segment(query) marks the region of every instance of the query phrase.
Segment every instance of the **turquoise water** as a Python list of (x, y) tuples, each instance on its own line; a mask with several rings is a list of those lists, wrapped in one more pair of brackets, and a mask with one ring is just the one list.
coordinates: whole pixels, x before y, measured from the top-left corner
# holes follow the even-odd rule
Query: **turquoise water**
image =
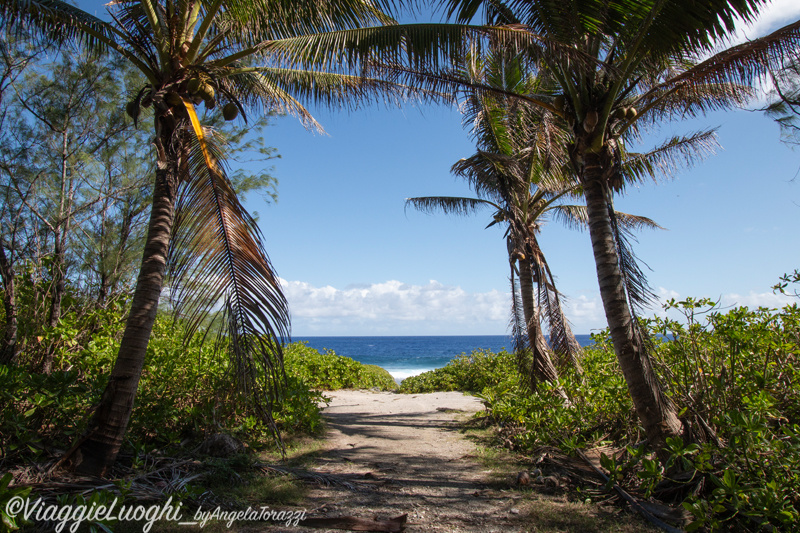
[[(346, 356), (365, 364), (372, 364), (380, 366), (387, 370), (397, 381), (430, 370), (444, 366), (452, 359), (464, 353), (470, 353), (476, 349), (486, 349), (497, 352), (505, 348), (511, 349), (512, 342), (510, 337), (502, 335), (494, 336), (394, 336), (358, 337), (295, 337), (292, 341), (304, 341), (311, 347), (320, 351), (331, 350), (340, 355)], [(583, 346), (591, 344), (590, 335), (576, 335), (578, 342)]]

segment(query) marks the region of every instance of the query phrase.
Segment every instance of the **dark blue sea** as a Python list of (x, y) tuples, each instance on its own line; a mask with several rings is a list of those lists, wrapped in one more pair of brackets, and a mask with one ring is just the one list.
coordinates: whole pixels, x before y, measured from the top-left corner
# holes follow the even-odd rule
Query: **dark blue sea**
[[(501, 335), (494, 336), (394, 336), (356, 337), (335, 336), (329, 337), (294, 337), (292, 341), (302, 341), (321, 352), (329, 349), (339, 355), (346, 356), (365, 364), (377, 365), (387, 370), (398, 381), (423, 372), (445, 366), (450, 360), (464, 353), (468, 354), (477, 349), (485, 349), (496, 352), (506, 348), (510, 350), (513, 345), (510, 337)], [(582, 347), (592, 343), (589, 335), (575, 335)]]

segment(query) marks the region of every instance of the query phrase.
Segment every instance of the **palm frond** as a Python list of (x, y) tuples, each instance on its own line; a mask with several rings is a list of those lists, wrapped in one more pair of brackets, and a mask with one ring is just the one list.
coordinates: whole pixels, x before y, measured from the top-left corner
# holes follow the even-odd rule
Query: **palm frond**
[(103, 43), (89, 32), (93, 32), (97, 35), (110, 36), (111, 32), (107, 23), (74, 6), (70, 3), (59, 0), (4, 0), (0, 6), (0, 25), (40, 35), (50, 41), (60, 43), (72, 40), (80, 41), (92, 48), (102, 47)]
[(729, 109), (742, 106), (752, 99), (754, 92), (751, 87), (731, 82), (725, 83), (686, 83), (671, 87), (662, 87), (658, 90), (649, 91), (634, 102), (642, 111), (642, 117), (638, 122), (657, 124), (673, 118), (696, 118), (713, 111)]
[(651, 88), (650, 93), (662, 92), (668, 89), (678, 89), (681, 85), (704, 84), (725, 84), (732, 83), (751, 87), (758, 79), (765, 79), (771, 72), (779, 69), (783, 64), (785, 58), (795, 54), (800, 46), (800, 21), (796, 21), (781, 28), (762, 38), (751, 40), (718, 53), (678, 75), (670, 77), (661, 84)]
[(398, 105), (409, 100), (441, 100), (443, 95), (420, 90), (414, 87), (404, 86), (383, 80), (341, 73), (265, 67), (255, 67), (248, 69), (240, 69), (232, 73), (230, 80), (239, 85), (237, 93), (242, 100), (265, 105), (269, 109), (298, 116), (307, 125), (318, 127), (317, 123), (300, 102), (354, 110), (368, 103), (382, 103)]
[(541, 320), (549, 333), (549, 345), (557, 356), (559, 365), (562, 369), (573, 368), (580, 370), (579, 360), (582, 355), (582, 350), (573, 333), (561, 304), (562, 297), (555, 287), (555, 280), (544, 255), (539, 247), (534, 235), (528, 242), (528, 249), (531, 254), (533, 271), (535, 276)]
[(406, 209), (410, 207), (427, 214), (431, 214), (438, 212), (459, 216), (466, 216), (474, 214), (488, 207), (500, 210), (500, 206), (490, 201), (476, 198), (452, 197), (416, 197), (414, 198), (407, 198), (405, 202)]
[(622, 163), (620, 170), (622, 177), (622, 184), (641, 183), (648, 178), (657, 182), (658, 178), (673, 176), (679, 169), (689, 168), (696, 162), (714, 154), (719, 145), (716, 134), (717, 128), (707, 130), (694, 133), (684, 136), (676, 136), (666, 141), (661, 145), (644, 154), (629, 154)]
[(342, 29), (389, 25), (396, 24), (395, 20), (384, 11), (392, 6), (392, 2), (373, 2), (361, 0), (342, 0), (335, 2), (320, 2), (316, 0), (226, 0), (224, 14), (233, 31), (250, 42), (287, 38), (296, 36), (335, 32)]
[(218, 325), (221, 343), (226, 345), (231, 361), (231, 371), (241, 392), (263, 419), (272, 425), (271, 406), (280, 399), (284, 379), (281, 346), (289, 334), (289, 312), (278, 278), (263, 247), (261, 234), (255, 221), (240, 203), (222, 166), (223, 155), (206, 131), (191, 128), (195, 132), (187, 158), (188, 175), (183, 177), (176, 206), (176, 216), (168, 263), (171, 286), (170, 296), (177, 312), (185, 319), (191, 333), (204, 325), (210, 329)]
[(514, 264), (512, 262), (510, 279), (512, 302), (511, 313), (509, 327), (511, 331), (512, 343), (517, 363), (517, 367), (522, 383), (531, 388), (535, 387), (535, 379), (533, 362), (531, 359), (531, 342), (528, 336), (528, 331), (524, 313), (518, 278), (517, 278)]
[[(578, 230), (587, 230), (588, 218), (586, 207), (582, 205), (572, 205), (560, 204), (553, 207), (549, 212), (553, 218), (555, 220), (571, 229)], [(666, 229), (648, 217), (615, 211), (615, 215), (618, 223), (622, 226), (631, 231), (637, 231), (643, 229)]]
[(632, 312), (637, 316), (657, 302), (657, 297), (650, 286), (640, 265), (640, 261), (633, 251), (631, 241), (637, 241), (631, 229), (621, 224), (618, 215), (611, 204), (608, 209), (614, 236), (623, 284), (627, 293)]

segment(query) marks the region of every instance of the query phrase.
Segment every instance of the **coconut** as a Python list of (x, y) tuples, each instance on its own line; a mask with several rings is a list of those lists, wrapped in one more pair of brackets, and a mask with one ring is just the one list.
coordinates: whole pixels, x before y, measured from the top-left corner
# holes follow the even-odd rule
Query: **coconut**
[(201, 80), (198, 78), (191, 78), (187, 84), (187, 91), (192, 95), (196, 94), (199, 90), (201, 86)]
[(235, 119), (238, 115), (239, 111), (238, 107), (234, 103), (230, 102), (222, 106), (222, 112), (223, 116), (226, 121), (231, 121)]
[(210, 84), (204, 83), (206, 84), (202, 84), (197, 93), (200, 96), (206, 101), (214, 98), (215, 94), (214, 88)]
[(599, 120), (599, 116), (598, 112), (594, 110), (591, 110), (587, 112), (584, 123), (593, 129), (597, 124)]
[(628, 120), (632, 120), (636, 118), (638, 113), (637, 112), (636, 108), (632, 107), (631, 107), (626, 110), (626, 113), (625, 118)]
[(563, 111), (564, 110), (565, 102), (565, 98), (563, 95), (559, 95), (554, 98), (553, 102), (553, 106), (559, 111)]
[(596, 110), (589, 110), (586, 115), (583, 124), (584, 129), (587, 133), (591, 133), (595, 128), (599, 120), (599, 116)]

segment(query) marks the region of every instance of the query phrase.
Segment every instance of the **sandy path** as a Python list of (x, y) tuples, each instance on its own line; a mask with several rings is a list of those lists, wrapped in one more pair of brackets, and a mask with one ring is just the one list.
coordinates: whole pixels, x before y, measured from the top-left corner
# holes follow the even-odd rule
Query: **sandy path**
[(307, 502), (310, 515), (334, 517), (350, 515), (363, 518), (384, 520), (408, 513), (407, 532), (502, 532), (519, 531), (519, 510), (507, 492), (488, 489), (489, 473), (474, 460), (474, 446), (457, 431), (457, 422), (482, 409), (479, 399), (455, 392), (410, 395), (365, 391), (337, 391), (325, 394), (333, 398), (330, 406), (323, 411), (330, 430), (326, 438), (330, 448), (320, 457), (316, 471), (334, 474), (357, 485), (361, 489), (355, 491), (340, 487), (319, 488), (311, 490)]

